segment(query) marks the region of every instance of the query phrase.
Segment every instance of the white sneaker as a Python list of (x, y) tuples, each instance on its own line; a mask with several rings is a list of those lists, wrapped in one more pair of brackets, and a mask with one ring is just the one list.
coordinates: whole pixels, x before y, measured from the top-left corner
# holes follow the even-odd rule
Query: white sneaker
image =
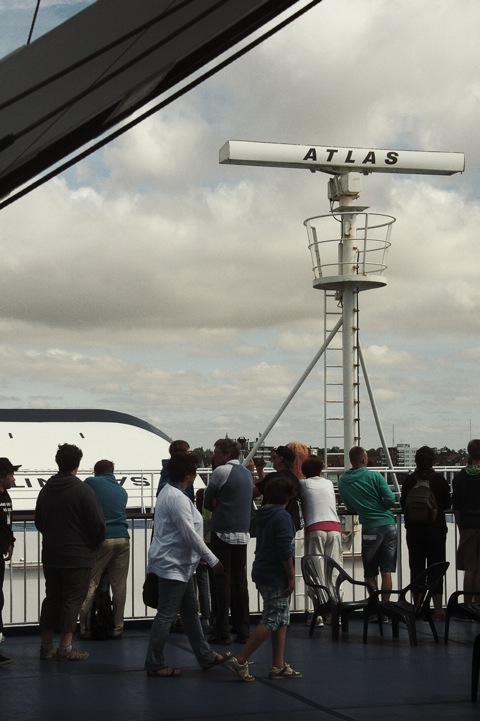
[[(316, 619), (315, 624), (316, 627), (324, 627), (324, 622), (322, 616), (318, 616)], [(307, 619), (306, 624), (310, 626), (312, 621), (313, 615), (314, 614), (310, 614)]]
[(255, 677), (250, 674), (248, 660), (243, 664), (239, 663), (235, 657), (231, 657), (225, 664), (226, 669), (227, 668), (239, 677), (242, 681), (247, 682), (251, 682), (255, 681)]
[(297, 671), (293, 670), (289, 664), (285, 662), (282, 668), (271, 667), (268, 677), (271, 679), (298, 679), (302, 678), (302, 673)]
[(1, 631), (0, 634), (0, 643), (3, 643), (5, 641), (5, 637), (3, 633)]

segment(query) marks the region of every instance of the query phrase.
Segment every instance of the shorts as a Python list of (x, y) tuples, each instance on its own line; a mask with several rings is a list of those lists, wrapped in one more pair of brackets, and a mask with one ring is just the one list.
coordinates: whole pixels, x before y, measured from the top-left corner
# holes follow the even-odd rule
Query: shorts
[(263, 601), (263, 609), (261, 623), (267, 628), (273, 631), (277, 630), (281, 627), (289, 624), (290, 616), (288, 596), (284, 596), (283, 589), (267, 586), (258, 586), (258, 590), (262, 597)]
[(395, 523), (383, 526), (368, 529), (362, 532), (362, 558), (364, 569), (364, 575), (367, 579), (376, 577), (379, 571), (382, 573), (392, 573), (396, 571), (397, 555), (397, 529)]
[(473, 573), (480, 572), (480, 528), (472, 528), (470, 529), (460, 529), (460, 538), (457, 553), (457, 569)]

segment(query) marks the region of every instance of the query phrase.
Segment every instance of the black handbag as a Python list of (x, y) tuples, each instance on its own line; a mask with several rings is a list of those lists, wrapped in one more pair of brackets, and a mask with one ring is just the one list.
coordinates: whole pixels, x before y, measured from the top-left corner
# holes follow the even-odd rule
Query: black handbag
[(142, 593), (142, 598), (145, 605), (152, 608), (157, 609), (158, 607), (158, 576), (154, 573), (147, 573), (143, 586)]

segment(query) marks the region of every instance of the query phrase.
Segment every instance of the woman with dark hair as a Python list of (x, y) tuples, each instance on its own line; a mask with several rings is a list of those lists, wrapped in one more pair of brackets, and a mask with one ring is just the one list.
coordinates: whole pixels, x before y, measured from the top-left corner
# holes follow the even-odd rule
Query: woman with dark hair
[[(323, 459), (315, 455), (310, 455), (303, 461), (301, 469), (304, 477), (300, 479), (300, 496), (305, 524), (304, 536), (305, 542), (305, 555), (315, 555), (320, 554), (329, 556), (340, 565), (342, 564), (342, 551), (341, 524), (337, 513), (335, 492), (333, 482), (321, 475), (325, 465)], [(316, 600), (315, 592), (307, 586), (307, 593), (314, 604)], [(323, 584), (323, 562), (317, 566)], [(322, 617), (318, 616), (315, 624), (320, 627), (324, 625)], [(307, 623), (311, 623), (311, 614), (307, 619)]]
[[(417, 450), (415, 457), (416, 468), (405, 480), (402, 486), (400, 503), (405, 515), (406, 539), (409, 552), (409, 561), (411, 580), (415, 578), (427, 567), (432, 564), (445, 561), (446, 557), (445, 552), (447, 528), (445, 517), (445, 511), (451, 507), (451, 497), (449, 485), (443, 474), (436, 472), (433, 468), (435, 453), (433, 449), (427, 446), (423, 446)], [(408, 496), (416, 486), (418, 481), (426, 481), (435, 499), (436, 509), (432, 507), (429, 520), (416, 520), (413, 516), (409, 518), (409, 505)], [(436, 620), (445, 620), (445, 613), (442, 607), (442, 588), (438, 587), (437, 593), (433, 594), (434, 613), (432, 617)]]
[(300, 495), (305, 523), (305, 555), (316, 554), (324, 554), (330, 556), (338, 563), (342, 564), (341, 526), (336, 507), (336, 500), (334, 487), (332, 482), (321, 475), (324, 467), (323, 459), (315, 455), (311, 455), (302, 463), (302, 473), (306, 477), (300, 480)]
[(148, 555), (148, 572), (157, 575), (158, 591), (158, 608), (151, 629), (145, 664), (148, 677), (160, 678), (180, 676), (181, 670), (168, 666), (165, 660), (164, 649), (172, 622), (179, 612), (192, 649), (200, 666), (207, 670), (228, 659), (232, 653), (218, 654), (212, 649), (205, 639), (198, 612), (198, 604), (193, 579), (193, 575), (201, 558), (205, 559), (216, 573), (223, 572), (223, 566), (206, 545), (203, 538), (203, 520), (199, 512), (186, 494), (186, 490), (193, 485), (197, 471), (197, 458), (192, 454), (173, 455), (168, 464), (170, 482), (161, 489), (156, 502), (154, 521), (154, 531)]
[(295, 494), (288, 503), (286, 509), (291, 514), (297, 532), (303, 527), (299, 494), (300, 489), (298, 476), (292, 471), (295, 461), (295, 452), (290, 448), (286, 446), (279, 446), (271, 452), (272, 464), (275, 470), (274, 473), (264, 473), (264, 465), (256, 466), (259, 480), (255, 483), (254, 490), (254, 498), (263, 495), (262, 505), (267, 504), (267, 487), (271, 480), (278, 477), (290, 478), (294, 484)]

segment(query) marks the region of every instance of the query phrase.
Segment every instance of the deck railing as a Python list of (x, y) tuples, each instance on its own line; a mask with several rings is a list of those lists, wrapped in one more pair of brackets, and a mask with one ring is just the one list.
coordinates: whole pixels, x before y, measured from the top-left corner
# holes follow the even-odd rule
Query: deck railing
[[(37, 625), (44, 592), (44, 583), (41, 562), (41, 537), (34, 525), (32, 512), (14, 512), (13, 517), (16, 540), (14, 555), (6, 567), (4, 586), (5, 605), (3, 615), (5, 625), (21, 626)], [(128, 513), (129, 531), (131, 539), (130, 566), (127, 584), (127, 601), (125, 609), (126, 621), (148, 619), (156, 613), (144, 605), (142, 599), (142, 586), (145, 574), (147, 556), (152, 530), (152, 513), (130, 509)], [(339, 512), (343, 529), (343, 565), (354, 578), (363, 578), (360, 548), (360, 527), (354, 518), (339, 507)], [(455, 552), (458, 544), (457, 530), (452, 513), (447, 513), (447, 560), (451, 563), (445, 579), (444, 599), (462, 587), (463, 573), (456, 568)], [(399, 588), (407, 584), (410, 579), (405, 532), (401, 511), (398, 507), (395, 512), (399, 538), (397, 571), (393, 579), (393, 588)], [(300, 569), (300, 559), (303, 554), (303, 531), (299, 531), (296, 540), (296, 586), (291, 606), (293, 611), (298, 613), (308, 611), (308, 602)], [(262, 607), (254, 585), (250, 582), (250, 609), (252, 614), (258, 613)], [(247, 557), (247, 572), (249, 577), (254, 556), (255, 540), (250, 540)], [(458, 468), (437, 468), (439, 472), (444, 472), (449, 482)], [(333, 469), (327, 473), (335, 483), (336, 477), (341, 474), (342, 469)], [(397, 475), (408, 472), (406, 468), (396, 469)], [(208, 478), (209, 469), (201, 471), (202, 476)], [(388, 469), (380, 469), (387, 475)]]

